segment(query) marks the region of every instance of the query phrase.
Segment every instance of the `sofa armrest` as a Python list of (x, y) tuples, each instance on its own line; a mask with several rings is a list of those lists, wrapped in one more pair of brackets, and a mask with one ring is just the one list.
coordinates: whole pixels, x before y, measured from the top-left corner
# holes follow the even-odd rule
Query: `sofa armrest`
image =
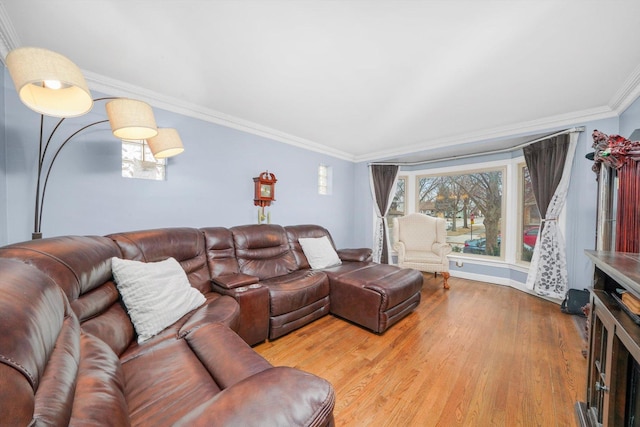
[(451, 245), (447, 243), (443, 243), (435, 242), (432, 246), (432, 251), (437, 254), (441, 257), (443, 257), (452, 252), (452, 250)]
[(357, 248), (355, 249), (341, 249), (337, 251), (339, 258), (343, 261), (359, 262), (372, 261), (372, 250), (369, 248)]
[(233, 331), (221, 324), (209, 324), (194, 330), (185, 336), (185, 340), (200, 362), (207, 370), (220, 388), (225, 389), (258, 373), (271, 368), (271, 364), (256, 352)]
[(220, 323), (234, 330), (238, 329), (241, 310), (237, 301), (229, 296), (222, 295), (212, 301), (208, 302), (196, 309), (186, 322), (180, 328), (178, 332), (178, 339), (187, 335), (192, 331), (209, 324), (214, 323)]
[(233, 289), (239, 287), (246, 286), (258, 283), (259, 279), (258, 277), (244, 274), (242, 273), (233, 273), (235, 274), (230, 274), (218, 276), (211, 279), (214, 283), (226, 289)]
[(254, 345), (264, 341), (267, 339), (269, 327), (269, 304), (270, 298), (268, 288), (259, 283), (255, 283), (248, 286), (241, 286), (230, 289), (220, 286), (216, 282), (212, 282), (212, 287), (215, 292), (232, 297), (236, 300), (240, 307), (240, 314), (237, 328), (232, 328), (250, 345)]
[(333, 409), (335, 402), (335, 394), (330, 383), (314, 375), (289, 367), (276, 367), (261, 372), (231, 387), (225, 389), (208, 401), (202, 404), (174, 424), (178, 426), (241, 426), (245, 427), (262, 426), (327, 426), (333, 424)]

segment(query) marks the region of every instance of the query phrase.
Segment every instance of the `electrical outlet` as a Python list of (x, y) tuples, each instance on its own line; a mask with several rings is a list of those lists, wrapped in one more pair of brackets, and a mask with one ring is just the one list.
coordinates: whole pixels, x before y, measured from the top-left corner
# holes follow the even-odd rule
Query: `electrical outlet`
[(456, 266), (459, 267), (463, 267), (463, 265), (464, 265), (462, 260), (456, 260)]

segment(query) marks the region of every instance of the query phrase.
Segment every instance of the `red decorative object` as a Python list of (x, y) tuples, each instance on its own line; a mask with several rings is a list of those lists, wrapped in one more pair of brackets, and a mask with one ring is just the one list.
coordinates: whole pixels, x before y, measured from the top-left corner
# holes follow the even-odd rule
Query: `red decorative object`
[(254, 205), (262, 207), (270, 206), (271, 202), (275, 200), (275, 184), (277, 180), (274, 174), (267, 171), (260, 173), (259, 177), (253, 177), (255, 188)]
[(640, 141), (631, 141), (626, 138), (619, 135), (607, 135), (595, 129), (592, 135), (594, 142), (592, 146), (594, 149), (594, 164), (592, 168), (594, 172), (599, 173), (600, 168), (602, 163), (615, 169), (618, 170), (631, 160), (640, 160)]
[(598, 173), (602, 163), (616, 170), (618, 179), (618, 193), (617, 198), (618, 202), (616, 222), (616, 235), (615, 250), (621, 252), (640, 253), (640, 141), (631, 141), (619, 135), (607, 135), (595, 130), (593, 134), (594, 161), (593, 170)]

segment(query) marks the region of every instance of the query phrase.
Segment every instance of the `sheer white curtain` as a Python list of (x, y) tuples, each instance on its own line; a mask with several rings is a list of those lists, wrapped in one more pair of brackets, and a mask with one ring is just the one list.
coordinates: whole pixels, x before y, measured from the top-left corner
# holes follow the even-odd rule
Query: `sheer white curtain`
[(376, 215), (376, 220), (373, 247), (373, 261), (378, 263), (391, 264), (389, 234), (386, 216), (393, 200), (393, 192), (399, 171), (399, 166), (395, 165), (370, 165), (370, 184)]
[[(540, 201), (536, 198), (542, 217), (542, 229), (533, 253), (526, 284), (526, 288), (532, 290), (539, 295), (563, 299), (568, 289), (568, 275), (567, 271), (565, 241), (558, 223), (558, 218), (565, 204), (579, 132), (570, 132), (569, 137), (569, 142), (560, 180), (546, 208), (540, 205)], [(557, 153), (550, 153), (547, 162), (547, 171), (553, 163), (552, 155), (557, 157)], [(529, 160), (525, 149), (525, 158), (529, 167)], [(533, 172), (530, 166), (529, 171), (533, 179)]]

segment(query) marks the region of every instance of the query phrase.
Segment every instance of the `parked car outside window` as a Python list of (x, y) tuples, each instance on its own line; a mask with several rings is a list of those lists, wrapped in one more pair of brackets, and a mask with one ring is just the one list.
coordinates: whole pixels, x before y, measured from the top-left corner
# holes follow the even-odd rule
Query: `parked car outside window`
[(539, 226), (532, 226), (527, 228), (526, 228), (523, 233), (523, 243), (531, 247), (535, 247), (537, 239), (539, 232)]
[[(486, 237), (480, 237), (482, 238), (470, 239), (465, 241), (463, 249), (463, 253), (487, 255), (486, 250)], [(502, 244), (501, 243), (501, 238), (499, 235), (498, 240), (498, 245)]]

